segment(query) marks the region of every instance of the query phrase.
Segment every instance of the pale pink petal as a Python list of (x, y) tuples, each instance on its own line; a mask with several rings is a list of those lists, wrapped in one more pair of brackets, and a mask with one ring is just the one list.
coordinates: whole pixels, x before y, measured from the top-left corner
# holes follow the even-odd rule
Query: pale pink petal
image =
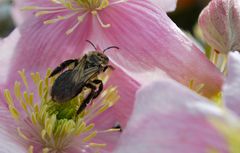
[(240, 62), (240, 56), (239, 52), (229, 53), (228, 71), (228, 73), (223, 87), (223, 91), (224, 101), (227, 107), (229, 108), (239, 115), (240, 115), (240, 100), (239, 96), (240, 90), (240, 68), (239, 70)]
[(10, 66), (12, 63), (11, 59), (13, 55), (15, 49), (18, 41), (20, 37), (20, 34), (18, 29), (15, 29), (8, 37), (2, 40), (1, 39), (0, 46), (0, 79), (0, 84), (2, 84), (6, 81), (8, 73)]
[(22, 5), (24, 0), (14, 0), (13, 5), (12, 3), (11, 13), (13, 20), (15, 24), (16, 25), (18, 26), (22, 24), (26, 19), (29, 15), (28, 16), (28, 12), (27, 14), (26, 11), (21, 10)]
[(27, 151), (27, 150), (21, 143), (20, 138), (17, 134), (16, 127), (16, 125), (14, 121), (9, 114), (9, 112), (10, 111), (6, 110), (0, 106), (0, 143), (0, 152), (3, 153), (26, 153)]
[(233, 115), (228, 115), (205, 99), (194, 93), (185, 87), (173, 81), (161, 80), (163, 81), (154, 82), (150, 85), (144, 88), (138, 92), (133, 113), (128, 124), (121, 137), (119, 145), (114, 153), (131, 153), (135, 152), (140, 153), (208, 153), (212, 151), (216, 151), (220, 153), (228, 153), (228, 143), (224, 136), (216, 128), (211, 121), (215, 120), (227, 124), (232, 124), (231, 119), (236, 119)]
[(209, 4), (201, 13), (199, 19), (199, 24), (205, 38), (207, 42), (210, 45), (215, 49), (221, 52), (226, 53), (232, 50), (240, 50), (240, 44), (239, 46), (240, 38), (239, 36), (240, 32), (240, 11), (239, 13), (240, 5), (239, 0), (212, 0)]
[(148, 0), (151, 2), (155, 5), (158, 6), (160, 6), (164, 11), (169, 12), (174, 11), (176, 7), (177, 1), (178, 0)]
[(112, 24), (110, 28), (103, 29), (102, 38), (103, 39), (107, 38), (113, 44), (121, 48), (119, 52), (108, 52), (114, 62), (128, 71), (130, 73), (151, 71), (154, 69), (158, 68), (166, 72), (172, 78), (188, 86), (192, 79), (196, 85), (203, 84), (205, 85), (203, 92), (208, 96), (219, 92), (222, 82), (222, 75), (217, 69), (194, 44), (192, 41), (187, 38), (184, 34), (169, 18), (166, 13), (150, 3), (143, 1), (129, 1), (129, 2), (111, 6), (103, 10), (100, 15), (104, 23)]

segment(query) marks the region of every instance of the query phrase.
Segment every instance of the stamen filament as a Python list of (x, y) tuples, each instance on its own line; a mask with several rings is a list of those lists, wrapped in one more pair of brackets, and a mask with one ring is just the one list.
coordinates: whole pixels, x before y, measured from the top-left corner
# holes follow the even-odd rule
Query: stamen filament
[(97, 132), (95, 131), (93, 132), (82, 140), (82, 142), (86, 143), (87, 142), (89, 141), (97, 135)]
[(66, 31), (67, 36), (68, 35), (74, 31), (84, 19), (85, 17), (88, 13), (89, 12), (86, 12), (80, 16), (79, 17), (78, 15), (77, 22), (73, 27)]
[(29, 141), (29, 138), (21, 131), (20, 127), (17, 127), (17, 131), (19, 136), (24, 139), (24, 140)]
[(96, 16), (98, 21), (103, 28), (107, 28), (111, 26), (110, 24), (104, 24), (99, 15), (97, 12), (98, 11), (92, 11), (91, 13), (95, 16)]
[(33, 150), (34, 148), (31, 144), (28, 149), (28, 153), (33, 153)]
[(66, 15), (67, 16), (57, 16), (57, 18), (51, 19), (44, 21), (44, 24), (52, 24), (62, 20), (65, 20), (70, 18), (77, 14), (79, 12), (74, 12), (74, 13)]
[(25, 75), (25, 70), (23, 69), (22, 71), (18, 71), (18, 72), (20, 75), (21, 79), (22, 79), (27, 90), (29, 89), (26, 76)]
[(89, 143), (89, 147), (99, 147), (97, 148), (101, 147), (102, 148), (108, 146), (105, 144), (93, 143)]

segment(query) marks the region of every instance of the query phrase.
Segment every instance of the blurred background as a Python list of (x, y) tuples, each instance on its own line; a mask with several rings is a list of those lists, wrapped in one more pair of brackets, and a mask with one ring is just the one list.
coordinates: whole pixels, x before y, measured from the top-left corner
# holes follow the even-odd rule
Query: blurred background
[[(199, 14), (204, 7), (208, 4), (209, 0), (178, 0), (177, 8), (175, 12), (169, 13), (169, 15), (172, 19), (178, 26), (184, 30), (191, 32), (193, 31), (193, 26), (196, 24)], [(11, 17), (11, 6), (13, 2), (10, 0), (0, 0), (0, 37), (6, 37), (14, 28), (14, 23), (12, 18)]]

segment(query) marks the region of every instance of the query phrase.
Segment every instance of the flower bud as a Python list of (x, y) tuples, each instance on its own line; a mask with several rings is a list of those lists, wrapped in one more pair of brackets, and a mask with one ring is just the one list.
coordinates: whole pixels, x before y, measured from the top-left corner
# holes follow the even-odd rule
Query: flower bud
[(222, 53), (228, 53), (229, 51), (236, 50), (240, 51), (240, 1), (238, 0), (212, 0), (208, 5), (201, 13), (199, 18), (199, 22), (200, 28), (201, 28), (205, 39), (210, 46), (216, 50)]

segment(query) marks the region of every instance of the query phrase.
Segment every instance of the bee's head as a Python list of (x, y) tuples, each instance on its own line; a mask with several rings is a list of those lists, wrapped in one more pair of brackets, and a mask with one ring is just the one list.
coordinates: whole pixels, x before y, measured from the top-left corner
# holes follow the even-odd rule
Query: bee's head
[(104, 67), (108, 65), (109, 59), (104, 53), (96, 51), (93, 51), (89, 53), (87, 57), (87, 61), (92, 65), (98, 65), (102, 67)]
[(98, 51), (97, 47), (90, 41), (89, 40), (85, 40), (89, 43), (94, 47), (95, 51), (93, 51), (89, 53), (87, 59), (88, 57), (87, 62), (88, 60), (89, 64), (93, 65), (97, 65), (102, 67), (106, 67), (108, 65), (109, 59), (104, 53), (106, 53), (104, 52), (112, 48), (119, 49), (117, 46), (112, 46), (108, 47), (102, 51)]

